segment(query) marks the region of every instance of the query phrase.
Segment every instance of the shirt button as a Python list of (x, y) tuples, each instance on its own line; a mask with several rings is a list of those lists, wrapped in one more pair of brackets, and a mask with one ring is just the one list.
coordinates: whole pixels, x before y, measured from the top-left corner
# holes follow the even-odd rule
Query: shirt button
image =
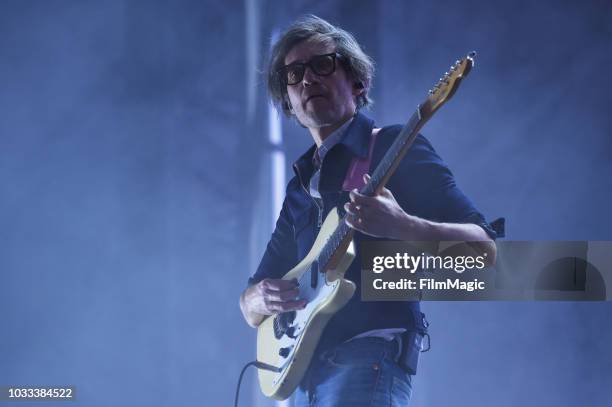
[(373, 370), (377, 371), (381, 368), (380, 367), (378, 363), (374, 363), (372, 366)]

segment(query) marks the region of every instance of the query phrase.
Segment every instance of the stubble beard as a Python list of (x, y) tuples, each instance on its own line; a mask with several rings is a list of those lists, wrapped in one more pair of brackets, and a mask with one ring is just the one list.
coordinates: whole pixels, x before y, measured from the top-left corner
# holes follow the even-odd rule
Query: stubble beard
[(327, 108), (322, 108), (303, 111), (304, 120), (297, 120), (304, 126), (310, 128), (320, 128), (330, 126), (336, 124), (342, 117), (334, 106), (330, 106)]

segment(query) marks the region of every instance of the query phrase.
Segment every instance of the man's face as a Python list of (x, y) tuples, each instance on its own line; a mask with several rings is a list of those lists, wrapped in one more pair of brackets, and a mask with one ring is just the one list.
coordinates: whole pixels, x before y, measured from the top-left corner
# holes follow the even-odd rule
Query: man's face
[[(295, 85), (287, 85), (287, 91), (292, 111), (301, 124), (309, 128), (318, 128), (336, 125), (344, 121), (353, 115), (356, 109), (355, 98), (362, 90), (355, 87), (349, 75), (344, 69), (337, 58), (335, 71), (327, 76), (320, 76), (313, 72), (310, 66), (306, 68), (303, 79)], [(335, 52), (335, 46), (331, 44), (324, 44), (308, 41), (304, 41), (294, 46), (286, 56), (284, 61), (286, 66), (295, 62), (305, 63), (310, 61), (313, 56), (328, 54)]]

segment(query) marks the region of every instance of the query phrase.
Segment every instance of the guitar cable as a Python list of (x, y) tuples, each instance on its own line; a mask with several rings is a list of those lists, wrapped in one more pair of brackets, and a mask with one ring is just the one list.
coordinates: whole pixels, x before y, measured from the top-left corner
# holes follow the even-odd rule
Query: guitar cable
[(239, 393), (242, 379), (244, 374), (248, 367), (253, 366), (257, 367), (259, 369), (267, 370), (272, 371), (278, 373), (283, 369), (255, 360), (248, 363), (243, 367), (239, 376), (238, 382), (236, 390), (234, 403), (234, 407), (238, 407)]

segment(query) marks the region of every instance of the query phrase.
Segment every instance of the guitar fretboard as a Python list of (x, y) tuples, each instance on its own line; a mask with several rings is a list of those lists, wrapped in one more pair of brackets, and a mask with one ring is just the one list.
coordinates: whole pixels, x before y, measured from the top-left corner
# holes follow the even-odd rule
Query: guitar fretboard
[[(368, 196), (372, 196), (385, 185), (388, 180), (393, 174), (399, 163), (403, 158), (414, 141), (420, 129), (424, 123), (419, 106), (402, 130), (374, 171), (369, 182), (360, 189), (360, 193)], [(351, 229), (345, 222), (346, 214), (345, 214), (319, 254), (317, 261), (319, 265), (319, 270), (325, 270), (328, 263), (342, 243), (347, 237)]]

